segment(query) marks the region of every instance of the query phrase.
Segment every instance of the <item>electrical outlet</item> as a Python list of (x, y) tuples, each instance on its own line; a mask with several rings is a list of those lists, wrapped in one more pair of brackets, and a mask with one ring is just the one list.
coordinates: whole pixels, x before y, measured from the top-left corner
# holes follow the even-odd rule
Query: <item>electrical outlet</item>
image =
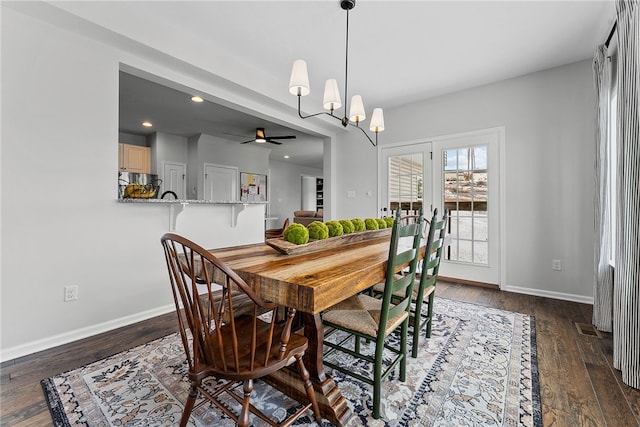
[(78, 286), (76, 285), (71, 285), (69, 286), (65, 286), (64, 291), (64, 300), (65, 302), (77, 300), (78, 298)]
[(562, 269), (562, 264), (561, 260), (553, 260), (552, 263), (552, 269), (555, 271), (561, 271)]

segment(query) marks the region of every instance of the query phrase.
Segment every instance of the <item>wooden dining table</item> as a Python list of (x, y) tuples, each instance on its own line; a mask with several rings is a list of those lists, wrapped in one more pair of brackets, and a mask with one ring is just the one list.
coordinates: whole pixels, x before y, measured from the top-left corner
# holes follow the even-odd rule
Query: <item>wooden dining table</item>
[[(309, 345), (305, 358), (305, 363), (309, 371), (323, 417), (340, 426), (344, 425), (352, 414), (335, 381), (325, 371), (322, 358), (323, 342), (323, 329), (320, 314), (323, 310), (384, 280), (389, 248), (389, 236), (384, 237), (296, 255), (281, 253), (267, 244), (261, 244), (210, 250), (212, 254), (225, 263), (243, 278), (260, 297), (297, 310), (302, 317), (304, 334), (308, 339)], [(294, 398), (304, 401), (306, 394), (297, 374), (288, 370), (282, 370), (266, 379), (270, 384)]]

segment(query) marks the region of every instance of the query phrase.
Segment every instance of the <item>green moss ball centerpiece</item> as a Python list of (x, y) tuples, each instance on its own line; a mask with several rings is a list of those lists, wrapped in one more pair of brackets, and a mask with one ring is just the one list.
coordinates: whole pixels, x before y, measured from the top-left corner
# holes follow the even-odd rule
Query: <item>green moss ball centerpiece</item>
[(296, 244), (304, 244), (308, 242), (309, 238), (309, 230), (303, 224), (293, 223), (286, 228), (283, 234), (283, 238), (287, 241)]
[(309, 238), (317, 240), (322, 240), (328, 238), (329, 234), (329, 230), (327, 226), (323, 222), (319, 221), (312, 221), (307, 227), (309, 231)]
[(355, 219), (351, 219), (351, 221), (354, 226), (354, 232), (358, 232), (365, 231), (366, 229), (365, 224), (363, 220), (359, 218), (353, 218)]
[(352, 221), (347, 219), (342, 219), (344, 220), (339, 220), (339, 221), (342, 226), (344, 234), (350, 234), (354, 232), (355, 231), (355, 227)]
[(343, 228), (339, 221), (329, 221), (325, 223), (328, 229), (329, 234), (329, 238), (330, 237), (340, 236), (344, 234)]
[(294, 255), (326, 250), (331, 250), (346, 245), (354, 244), (374, 239), (383, 239), (391, 235), (391, 231), (385, 220), (371, 217), (365, 220), (357, 218), (351, 219), (330, 220), (325, 223), (321, 221), (314, 221), (306, 226), (299, 223), (293, 223), (284, 230), (283, 237), (278, 239), (268, 239), (264, 242), (284, 255)]
[(364, 223), (367, 231), (368, 230), (377, 230), (380, 228), (378, 222), (376, 218), (366, 218), (364, 221)]

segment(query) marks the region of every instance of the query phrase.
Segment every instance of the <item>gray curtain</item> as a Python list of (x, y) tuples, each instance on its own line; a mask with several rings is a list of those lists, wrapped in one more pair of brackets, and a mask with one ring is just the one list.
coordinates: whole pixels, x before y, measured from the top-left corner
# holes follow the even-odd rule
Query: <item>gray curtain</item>
[(596, 243), (594, 256), (595, 274), (594, 292), (593, 323), (600, 331), (612, 332), (613, 288), (613, 283), (611, 269), (609, 263), (611, 252), (611, 229), (609, 183), (609, 132), (610, 122), (609, 118), (610, 86), (610, 68), (607, 53), (607, 47), (603, 44), (596, 49), (593, 66), (596, 91), (597, 112), (596, 117), (596, 160), (595, 164), (596, 176), (595, 186), (596, 190), (594, 209)]
[(617, 197), (616, 256), (614, 282), (614, 314), (613, 318), (614, 358), (614, 366), (621, 371), (623, 382), (635, 388), (640, 388), (640, 190), (640, 54), (640, 8), (638, 0), (617, 0), (618, 72), (617, 76), (618, 90), (618, 109)]

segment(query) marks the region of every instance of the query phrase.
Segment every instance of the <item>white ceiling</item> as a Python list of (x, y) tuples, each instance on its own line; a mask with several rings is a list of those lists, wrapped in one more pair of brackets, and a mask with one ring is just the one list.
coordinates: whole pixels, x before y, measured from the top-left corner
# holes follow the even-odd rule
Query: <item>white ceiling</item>
[[(592, 57), (596, 45), (603, 42), (614, 20), (615, 6), (614, 1), (394, 1), (358, 0), (356, 8), (350, 12), (349, 49), (349, 94), (362, 94), (369, 115), (373, 107), (389, 108), (582, 60)], [(316, 95), (321, 92), (326, 78), (336, 78), (344, 92), (345, 25), (346, 13), (339, 6), (339, 0), (257, 1), (235, 1), (180, 1), (56, 2), (52, 4), (111, 30), (143, 42), (147, 36), (158, 38), (177, 46), (199, 40), (206, 48), (203, 61), (230, 58), (238, 64), (253, 64), (250, 68), (237, 67), (237, 82), (263, 93), (263, 82), (278, 82), (281, 86), (271, 91), (286, 94), (291, 63), (300, 57), (308, 62), (312, 91)], [(251, 125), (232, 133), (244, 134), (256, 124)], [(233, 81), (234, 73), (222, 76)], [(287, 94), (293, 107), (296, 99)]]

